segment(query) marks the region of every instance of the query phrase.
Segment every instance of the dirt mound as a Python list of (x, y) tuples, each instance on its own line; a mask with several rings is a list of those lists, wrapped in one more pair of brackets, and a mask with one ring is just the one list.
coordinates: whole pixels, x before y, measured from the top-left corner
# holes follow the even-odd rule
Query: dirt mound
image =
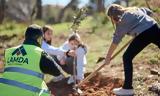
[[(111, 90), (114, 88), (122, 86), (122, 80), (118, 78), (111, 77), (107, 77), (102, 75), (99, 73), (96, 75), (89, 81), (80, 88), (83, 92), (83, 96), (114, 96)], [(53, 82), (48, 83), (48, 86), (49, 88), (52, 92), (52, 96), (76, 96), (72, 93), (74, 93), (72, 87), (72, 85), (67, 85), (67, 79), (65, 80), (63, 80), (55, 83)], [(89, 75), (91, 73), (86, 73), (85, 76)]]
[(47, 85), (51, 91), (52, 95), (50, 96), (72, 96), (73, 92), (72, 85), (68, 85), (67, 83), (67, 79), (63, 79), (65, 80), (62, 80), (58, 82), (54, 83), (56, 82), (51, 82), (47, 84)]

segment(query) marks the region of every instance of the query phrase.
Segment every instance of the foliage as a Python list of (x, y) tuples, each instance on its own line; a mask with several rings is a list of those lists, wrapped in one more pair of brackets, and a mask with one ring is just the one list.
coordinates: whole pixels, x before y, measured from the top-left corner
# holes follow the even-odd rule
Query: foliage
[(73, 17), (73, 22), (71, 26), (71, 30), (75, 32), (77, 32), (79, 27), (82, 20), (85, 20), (83, 19), (87, 16), (86, 12), (87, 14), (87, 9), (85, 8), (81, 8), (77, 14), (77, 15)]
[(24, 32), (26, 25), (26, 24), (17, 23), (14, 21), (10, 22), (8, 22), (3, 24), (3, 25), (0, 26), (0, 35), (9, 35), (10, 36), (14, 34), (22, 34), (20, 33)]

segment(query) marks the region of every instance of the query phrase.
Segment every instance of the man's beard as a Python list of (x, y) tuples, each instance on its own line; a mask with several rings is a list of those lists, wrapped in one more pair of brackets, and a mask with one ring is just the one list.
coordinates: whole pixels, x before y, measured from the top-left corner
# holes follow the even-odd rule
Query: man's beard
[(48, 42), (45, 38), (44, 40), (47, 44), (51, 45), (52, 40), (48, 40)]

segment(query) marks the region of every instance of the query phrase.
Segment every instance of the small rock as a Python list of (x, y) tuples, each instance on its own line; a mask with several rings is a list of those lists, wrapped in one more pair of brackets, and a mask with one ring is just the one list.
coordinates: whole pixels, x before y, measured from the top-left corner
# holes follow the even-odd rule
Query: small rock
[(87, 91), (90, 93), (94, 93), (96, 91), (92, 88)]
[(142, 70), (143, 68), (144, 67), (139, 67), (139, 70)]
[(160, 83), (154, 83), (153, 85), (149, 86), (149, 89), (148, 90), (153, 92), (159, 95), (160, 95)]
[(153, 75), (149, 75), (147, 76), (148, 78), (149, 79), (153, 78)]
[(154, 69), (151, 69), (150, 72), (152, 75), (158, 75), (158, 70)]

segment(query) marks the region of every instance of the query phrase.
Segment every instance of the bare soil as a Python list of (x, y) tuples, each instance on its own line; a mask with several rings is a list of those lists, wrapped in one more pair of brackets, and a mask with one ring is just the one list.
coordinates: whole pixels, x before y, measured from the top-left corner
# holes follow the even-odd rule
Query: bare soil
[[(124, 77), (123, 74), (123, 68), (122, 64), (119, 64), (115, 65), (111, 65), (110, 67), (106, 66), (106, 68), (104, 68), (91, 79), (85, 84), (79, 88), (83, 91), (83, 92), (82, 96), (116, 96), (112, 93), (112, 89), (115, 88), (121, 87), (123, 84)], [(153, 75), (150, 73), (153, 68), (159, 71), (160, 67), (160, 65), (158, 64), (153, 65), (140, 63), (141, 64), (137, 63), (139, 64), (134, 64), (134, 72), (133, 85), (135, 89), (135, 96), (159, 96), (158, 93), (151, 91), (149, 91), (149, 86), (156, 82), (160, 82), (158, 74)], [(49, 88), (52, 92), (52, 96), (79, 96), (74, 94), (74, 90), (72, 89), (72, 85), (68, 85), (67, 83), (67, 79), (64, 79), (64, 80), (57, 82), (49, 82), (48, 85)], [(85, 73), (85, 77), (89, 75), (91, 73), (89, 72), (90, 73)]]
[[(110, 77), (101, 76), (103, 75), (99, 73), (97, 74), (88, 82), (79, 88), (83, 91), (83, 92), (82, 96), (114, 96), (114, 95), (111, 90), (114, 88), (116, 88), (122, 86), (122, 79), (118, 78)], [(79, 96), (77, 95), (76, 95), (72, 87), (72, 85), (68, 85), (67, 83), (67, 79), (65, 79), (61, 81), (54, 83), (56, 82), (52, 82), (48, 83), (48, 86), (52, 93), (52, 96)], [(91, 73), (86, 73), (85, 76), (89, 75)]]

